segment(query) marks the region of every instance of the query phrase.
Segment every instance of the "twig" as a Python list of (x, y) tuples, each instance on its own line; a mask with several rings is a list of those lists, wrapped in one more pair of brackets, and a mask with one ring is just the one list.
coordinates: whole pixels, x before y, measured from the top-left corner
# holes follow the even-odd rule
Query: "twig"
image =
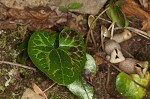
[(108, 90), (110, 79), (110, 65), (109, 63), (107, 67), (108, 67), (107, 73), (108, 71), (107, 78), (106, 87)]
[(122, 51), (124, 51), (127, 55), (128, 53), (129, 57), (134, 58), (134, 56), (127, 51), (123, 48), (122, 47)]
[[(125, 27), (125, 29), (129, 29), (128, 30), (133, 32), (147, 39), (150, 39), (150, 35), (146, 34), (148, 33), (141, 30), (131, 27)], [(117, 30), (122, 29), (121, 27), (117, 27), (113, 30)]]
[(112, 23), (112, 22), (103, 18), (99, 17), (100, 20), (110, 23)]
[(55, 83), (54, 83), (42, 92), (44, 92), (44, 93), (50, 89), (55, 85), (57, 84)]
[(6, 61), (0, 61), (0, 64), (7, 64), (16, 66), (28, 69), (36, 71), (36, 68), (31, 67), (20, 64), (16, 63), (14, 63)]

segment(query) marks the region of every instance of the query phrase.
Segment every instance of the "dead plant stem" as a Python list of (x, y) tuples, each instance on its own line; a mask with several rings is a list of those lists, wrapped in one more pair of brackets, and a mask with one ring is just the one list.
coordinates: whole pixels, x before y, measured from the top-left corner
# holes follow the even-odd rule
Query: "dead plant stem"
[(108, 71), (107, 75), (107, 79), (106, 86), (107, 90), (109, 88), (110, 76), (110, 65), (109, 63), (107, 67), (108, 67), (107, 73)]
[(27, 69), (36, 71), (36, 68), (31, 67), (20, 64), (11, 62), (5, 61), (0, 61), (0, 64), (4, 64), (13, 65), (19, 67), (21, 67)]
[(48, 88), (43, 91), (44, 93), (50, 89), (57, 84), (55, 83), (53, 83), (53, 84), (48, 87)]

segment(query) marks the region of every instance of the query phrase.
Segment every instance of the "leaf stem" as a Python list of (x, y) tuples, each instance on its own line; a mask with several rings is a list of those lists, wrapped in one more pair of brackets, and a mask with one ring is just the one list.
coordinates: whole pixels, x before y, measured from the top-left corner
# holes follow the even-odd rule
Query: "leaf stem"
[[(89, 32), (93, 29), (91, 27), (93, 27), (93, 23), (94, 23), (98, 20), (100, 16), (106, 12), (109, 8), (107, 8), (101, 12), (95, 19), (91, 24), (91, 26), (89, 30), (87, 34), (86, 41), (86, 46), (90, 37), (91, 32)], [(95, 40), (95, 39), (94, 38), (94, 40)], [(94, 42), (94, 41), (93, 40), (93, 42)]]

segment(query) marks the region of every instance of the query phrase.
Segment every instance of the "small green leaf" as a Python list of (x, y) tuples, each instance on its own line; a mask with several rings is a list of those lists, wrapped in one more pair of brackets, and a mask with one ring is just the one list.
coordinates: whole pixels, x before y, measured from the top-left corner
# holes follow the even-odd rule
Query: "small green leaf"
[(127, 27), (128, 25), (128, 21), (124, 14), (122, 12), (119, 5), (119, 1), (114, 0), (110, 0), (109, 4), (106, 6), (109, 8), (106, 12), (109, 18), (115, 23), (119, 26), (122, 27)]
[(68, 12), (68, 8), (67, 8), (63, 6), (59, 6), (59, 11), (66, 12)]
[(85, 65), (86, 59), (86, 52), (85, 45), (83, 39), (79, 33), (71, 29), (67, 28), (64, 28), (59, 35), (55, 33), (56, 34), (50, 34), (46, 31), (42, 30), (39, 30), (32, 34), (29, 41), (28, 46), (28, 52), (29, 56), (34, 64), (51, 79), (55, 82), (62, 85), (68, 85), (76, 80), (80, 76), (83, 69)]
[[(122, 96), (124, 96), (128, 99), (142, 99), (146, 94), (146, 89), (145, 89), (142, 87), (138, 85), (129, 79), (125, 73), (122, 72), (117, 75), (116, 83), (116, 87), (119, 92)], [(147, 73), (145, 78), (140, 78), (139, 75), (135, 74), (132, 74), (132, 76), (133, 80), (134, 80), (138, 83), (146, 87), (148, 84), (150, 80), (150, 74), (148, 73)]]
[(93, 99), (93, 94), (94, 92), (93, 87), (92, 87), (89, 85), (83, 80), (77, 80), (75, 81), (66, 87), (73, 93), (73, 94), (77, 96), (81, 99)]
[(68, 9), (78, 9), (82, 7), (84, 5), (80, 3), (71, 3), (68, 5)]
[(86, 54), (87, 61), (86, 61), (84, 69), (88, 71), (88, 72), (95, 73), (96, 73), (96, 63), (94, 59), (90, 54)]

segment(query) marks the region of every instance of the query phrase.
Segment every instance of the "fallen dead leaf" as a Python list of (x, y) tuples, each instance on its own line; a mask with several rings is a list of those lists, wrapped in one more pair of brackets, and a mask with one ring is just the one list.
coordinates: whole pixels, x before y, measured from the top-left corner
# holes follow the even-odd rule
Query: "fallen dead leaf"
[[(94, 55), (93, 56), (94, 60), (95, 58), (97, 68), (100, 67), (98, 66), (104, 63), (104, 62), (103, 58), (100, 56), (96, 54)], [(98, 70), (99, 69), (97, 69), (97, 70)]]
[(41, 96), (45, 98), (43, 99), (48, 99), (45, 93), (34, 83), (33, 82), (32, 87), (36, 94), (40, 95)]
[(29, 88), (27, 88), (23, 94), (24, 95), (20, 98), (23, 99), (44, 99), (44, 97), (42, 97), (33, 91)]

